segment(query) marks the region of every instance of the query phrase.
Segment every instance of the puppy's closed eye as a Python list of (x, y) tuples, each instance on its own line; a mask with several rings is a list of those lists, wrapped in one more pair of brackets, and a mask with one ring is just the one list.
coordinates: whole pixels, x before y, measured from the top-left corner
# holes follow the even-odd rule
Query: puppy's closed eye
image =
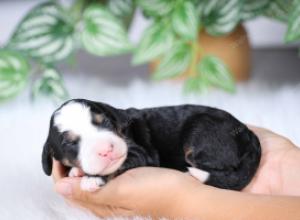
[(70, 131), (66, 131), (68, 132), (63, 132), (63, 140), (62, 144), (68, 144), (66, 145), (77, 144), (79, 141), (79, 136), (74, 133)]

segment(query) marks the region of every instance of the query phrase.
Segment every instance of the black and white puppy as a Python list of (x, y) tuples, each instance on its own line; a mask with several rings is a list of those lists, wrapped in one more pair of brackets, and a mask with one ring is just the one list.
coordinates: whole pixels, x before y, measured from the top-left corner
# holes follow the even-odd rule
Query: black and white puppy
[(81, 186), (83, 190), (92, 191), (96, 190), (112, 178), (132, 168), (144, 166), (166, 167), (188, 172), (195, 177), (206, 184), (226, 189), (241, 190), (250, 182), (256, 171), (260, 161), (261, 153), (260, 143), (255, 135), (243, 124), (227, 112), (217, 109), (203, 106), (187, 105), (141, 109), (130, 108), (125, 110), (115, 108), (106, 104), (82, 99), (75, 99), (66, 102), (54, 112), (51, 118), (49, 134), (42, 153), (42, 165), (46, 174), (50, 175), (52, 171), (52, 156), (70, 169), (69, 176), (83, 176)]

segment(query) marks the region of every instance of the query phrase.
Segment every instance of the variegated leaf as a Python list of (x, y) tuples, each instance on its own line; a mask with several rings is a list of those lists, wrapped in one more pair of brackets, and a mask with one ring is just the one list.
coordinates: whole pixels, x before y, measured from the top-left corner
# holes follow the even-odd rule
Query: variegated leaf
[(13, 34), (9, 44), (10, 47), (23, 52), (34, 58), (37, 58), (49, 63), (64, 59), (72, 52), (74, 47), (73, 28), (72, 24), (68, 23), (62, 10), (55, 2), (52, 1), (40, 4), (31, 10), (19, 24)]
[(265, 15), (269, 17), (277, 19), (284, 22), (288, 22), (288, 19), (292, 9), (293, 5), (293, 0), (272, 0), (268, 8), (265, 12)]
[(167, 26), (166, 28), (163, 23), (159, 22), (154, 22), (150, 27), (145, 30), (141, 39), (135, 51), (133, 59), (133, 63), (135, 64), (139, 64), (147, 62), (156, 58), (162, 54), (162, 53), (166, 52), (170, 49), (174, 42), (174, 35), (171, 28)]
[(173, 46), (165, 55), (162, 59), (157, 69), (153, 74), (153, 79), (157, 80), (161, 80), (178, 76), (186, 71), (190, 64), (192, 56), (192, 50), (191, 45), (187, 44), (183, 42), (179, 42)]
[(188, 40), (194, 40), (197, 38), (198, 34), (198, 22), (199, 18), (197, 14), (196, 8), (191, 1), (182, 1), (181, 4), (178, 4), (172, 15), (172, 22), (173, 28), (178, 35)]
[(227, 34), (231, 32), (236, 26), (239, 22), (241, 18), (242, 2), (239, 0), (207, 0), (207, 2), (206, 7), (203, 7), (202, 16), (203, 22), (207, 32), (213, 36), (217, 36)]
[(227, 91), (232, 92), (236, 91), (235, 90), (235, 86), (234, 81), (232, 75), (229, 70), (223, 62), (218, 58), (214, 56), (207, 56), (203, 58), (202, 58), (198, 66), (198, 71), (204, 79), (212, 85), (215, 86), (222, 88)]
[(264, 11), (269, 7), (270, 1), (268, 0), (244, 0), (241, 17), (243, 20), (247, 20), (255, 17), (259, 15), (263, 14)]
[(172, 0), (137, 0), (137, 5), (141, 7), (141, 8), (145, 13), (146, 15), (157, 16), (162, 16), (166, 15), (171, 12), (171, 11), (173, 8), (176, 1)]
[(132, 49), (132, 46), (128, 39), (127, 34), (124, 27), (116, 17), (106, 8), (98, 4), (95, 4), (88, 7), (84, 12), (83, 17), (83, 21), (84, 25), (83, 30), (81, 34), (81, 40), (84, 47), (87, 51), (95, 55), (102, 56), (106, 56), (115, 55), (123, 53), (128, 52)]
[(205, 9), (207, 5), (207, 1), (203, 0), (205, 1), (194, 1), (194, 4), (196, 8), (197, 15), (200, 19), (200, 21), (203, 15), (204, 9), (204, 7)]
[(128, 16), (133, 12), (133, 8), (134, 8), (132, 0), (109, 0), (108, 3), (108, 7), (113, 14), (114, 15), (118, 17), (124, 17)]
[(186, 80), (184, 84), (183, 91), (185, 94), (189, 94), (193, 93), (197, 94), (206, 92), (208, 91), (209, 83), (202, 77), (198, 75), (192, 77), (190, 77)]
[(293, 7), (293, 9), (289, 17), (288, 28), (288, 30), (285, 37), (286, 42), (300, 41), (300, 0), (294, 0)]
[(0, 100), (2, 100), (10, 98), (18, 94), (25, 86), (28, 80), (29, 70), (29, 66), (25, 58), (21, 55), (16, 52), (5, 50), (0, 50)]
[(44, 72), (41, 78), (36, 81), (33, 86), (32, 91), (33, 98), (36, 98), (41, 95), (51, 97), (55, 102), (59, 102), (65, 100), (68, 96), (68, 94), (64, 86), (63, 81), (60, 75), (57, 71), (58, 70), (51, 68), (47, 68)]

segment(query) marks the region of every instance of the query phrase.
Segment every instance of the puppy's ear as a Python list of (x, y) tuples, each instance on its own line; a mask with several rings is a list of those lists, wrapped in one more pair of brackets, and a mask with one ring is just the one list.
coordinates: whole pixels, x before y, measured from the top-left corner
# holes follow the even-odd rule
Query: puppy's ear
[(97, 109), (101, 112), (103, 112), (105, 116), (106, 116), (115, 123), (119, 126), (124, 126), (128, 124), (128, 120), (127, 116), (124, 112), (119, 109), (113, 107), (109, 105), (103, 103), (99, 103), (97, 104), (96, 105), (96, 109)]
[(46, 174), (49, 176), (51, 175), (52, 171), (52, 151), (51, 146), (47, 140), (46, 143), (44, 145), (42, 155), (42, 166), (45, 173)]

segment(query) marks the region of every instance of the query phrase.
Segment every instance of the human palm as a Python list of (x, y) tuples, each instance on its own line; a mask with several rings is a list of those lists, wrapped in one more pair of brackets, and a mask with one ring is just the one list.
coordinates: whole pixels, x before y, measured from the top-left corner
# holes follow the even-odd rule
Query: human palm
[(250, 126), (249, 127), (258, 137), (260, 141), (262, 149), (262, 156), (261, 161), (259, 167), (255, 176), (251, 182), (243, 191), (253, 193), (275, 195), (300, 195), (299, 186), (299, 180), (293, 181), (295, 176), (291, 175), (291, 172), (293, 172), (295, 160), (290, 159), (299, 153), (299, 149), (289, 140), (268, 130), (261, 128)]
[[(80, 178), (70, 178), (66, 177), (66, 171), (62, 165), (58, 162), (54, 161), (52, 174), (56, 183), (55, 190), (73, 204), (78, 205), (87, 209), (99, 216), (123, 215), (130, 216), (137, 214), (147, 214), (163, 216), (179, 216), (174, 212), (179, 212), (182, 206), (182, 202), (175, 202), (185, 200), (188, 208), (195, 200), (188, 201), (187, 197), (194, 195), (196, 189), (204, 190), (217, 189), (202, 184), (194, 178), (187, 174), (171, 169), (147, 167), (138, 168), (130, 170), (112, 180), (106, 185), (98, 191), (93, 193), (82, 191), (80, 188)], [(274, 195), (287, 195), (300, 196), (300, 150), (290, 141), (283, 137), (265, 129), (249, 126), (249, 127), (259, 138), (262, 148), (262, 158), (255, 177), (243, 191), (247, 193), (252, 193)], [(216, 192), (220, 193), (225, 190), (221, 190)], [(195, 195), (197, 202), (199, 198)]]

